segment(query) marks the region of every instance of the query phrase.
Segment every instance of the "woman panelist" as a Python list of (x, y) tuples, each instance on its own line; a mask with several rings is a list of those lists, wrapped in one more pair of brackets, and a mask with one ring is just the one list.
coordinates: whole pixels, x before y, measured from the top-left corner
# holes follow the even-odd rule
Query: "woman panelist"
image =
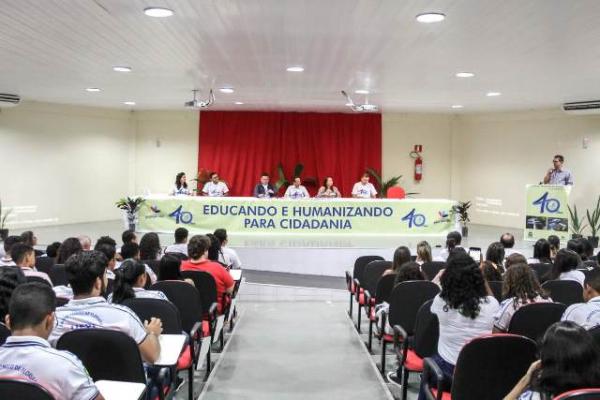
[(337, 188), (333, 184), (333, 177), (326, 177), (323, 183), (323, 186), (319, 188), (316, 198), (340, 198), (341, 194)]

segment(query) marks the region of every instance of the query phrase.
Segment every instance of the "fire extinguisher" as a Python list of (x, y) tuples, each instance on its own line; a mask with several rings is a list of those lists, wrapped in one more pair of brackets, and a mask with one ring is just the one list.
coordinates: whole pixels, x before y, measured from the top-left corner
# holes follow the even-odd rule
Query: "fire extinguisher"
[(414, 164), (414, 179), (417, 183), (421, 181), (423, 176), (423, 159), (421, 154), (422, 152), (422, 145), (415, 145), (413, 150), (410, 154), (411, 158), (415, 159)]

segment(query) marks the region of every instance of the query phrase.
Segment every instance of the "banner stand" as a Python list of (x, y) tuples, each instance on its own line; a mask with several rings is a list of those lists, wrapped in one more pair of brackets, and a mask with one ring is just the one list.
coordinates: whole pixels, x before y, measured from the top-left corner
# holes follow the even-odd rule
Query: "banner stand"
[(571, 189), (571, 185), (526, 185), (526, 211), (524, 221), (525, 225), (524, 232), (524, 240), (533, 241), (553, 235), (558, 236), (562, 242), (569, 239), (569, 233), (570, 221), (568, 209), (568, 202)]

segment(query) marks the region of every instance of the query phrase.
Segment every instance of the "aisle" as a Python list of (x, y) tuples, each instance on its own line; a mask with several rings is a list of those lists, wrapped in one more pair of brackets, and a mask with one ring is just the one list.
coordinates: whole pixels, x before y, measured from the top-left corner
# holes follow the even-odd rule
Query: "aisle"
[(347, 317), (343, 303), (309, 302), (266, 302), (262, 303), (244, 303), (242, 317), (217, 368), (210, 379), (206, 391), (199, 397), (206, 400), (229, 399), (365, 399), (373, 400), (391, 399)]

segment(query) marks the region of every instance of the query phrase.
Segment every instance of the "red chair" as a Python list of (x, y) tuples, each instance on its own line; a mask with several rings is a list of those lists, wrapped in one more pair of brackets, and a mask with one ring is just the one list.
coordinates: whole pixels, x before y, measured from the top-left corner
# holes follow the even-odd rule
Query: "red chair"
[(600, 388), (590, 388), (588, 389), (578, 389), (563, 393), (558, 396), (553, 398), (553, 400), (589, 400), (600, 399)]
[[(349, 315), (352, 320), (353, 318), (353, 304), (354, 298), (360, 305), (361, 299), (364, 306), (364, 295), (363, 290), (361, 287), (361, 282), (363, 278), (364, 269), (371, 261), (384, 260), (383, 257), (375, 255), (370, 255), (366, 256), (362, 256), (357, 258), (355, 262), (352, 277), (348, 271), (346, 271), (346, 276), (347, 288), (350, 294)], [(358, 314), (358, 321), (356, 325), (357, 332), (360, 332), (361, 315), (361, 311), (359, 307)]]
[(389, 199), (403, 199), (406, 197), (406, 193), (404, 189), (405, 188), (395, 186), (394, 187), (390, 187), (387, 192), (387, 196), (385, 196)]

